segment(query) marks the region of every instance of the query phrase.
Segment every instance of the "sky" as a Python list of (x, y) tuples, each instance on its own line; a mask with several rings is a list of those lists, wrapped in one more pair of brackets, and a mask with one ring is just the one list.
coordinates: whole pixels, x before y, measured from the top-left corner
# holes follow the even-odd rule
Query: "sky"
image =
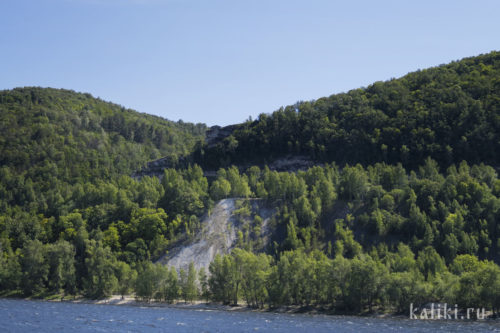
[(310, 100), (366, 86), (374, 82), (400, 77), (409, 72), (500, 49), (500, 0), (451, 1), (439, 0), (399, 1), (272, 0), (0, 0), (0, 90), (28, 86), (63, 88), (84, 92), (138, 111), (158, 115), (171, 120), (219, 125), (238, 123), (296, 102)]

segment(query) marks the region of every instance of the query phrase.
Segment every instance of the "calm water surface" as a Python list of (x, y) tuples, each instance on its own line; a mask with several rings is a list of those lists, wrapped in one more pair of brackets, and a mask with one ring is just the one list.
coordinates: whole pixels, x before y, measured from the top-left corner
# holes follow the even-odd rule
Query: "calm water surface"
[(160, 307), (140, 307), (65, 303), (0, 299), (0, 332), (67, 332), (71, 331), (82, 332), (239, 332), (371, 332), (500, 332), (500, 322), (488, 321), (469, 322), (447, 321), (426, 321), (403, 319), (389, 319), (318, 315), (262, 313), (254, 312), (232, 312), (213, 310), (184, 309)]

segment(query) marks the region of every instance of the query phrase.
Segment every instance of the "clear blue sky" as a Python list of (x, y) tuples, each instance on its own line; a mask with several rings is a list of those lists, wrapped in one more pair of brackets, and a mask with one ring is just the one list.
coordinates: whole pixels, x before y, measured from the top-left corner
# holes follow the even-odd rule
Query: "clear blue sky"
[(376, 81), (398, 77), (415, 70), (445, 63), (465, 57), (500, 49), (500, 1), (460, 1), (423, 1), (245, 0), (0, 0), (0, 89), (28, 86), (65, 88), (85, 92), (139, 111), (162, 116), (169, 119), (224, 125), (240, 122), (300, 100), (309, 100), (368, 85)]

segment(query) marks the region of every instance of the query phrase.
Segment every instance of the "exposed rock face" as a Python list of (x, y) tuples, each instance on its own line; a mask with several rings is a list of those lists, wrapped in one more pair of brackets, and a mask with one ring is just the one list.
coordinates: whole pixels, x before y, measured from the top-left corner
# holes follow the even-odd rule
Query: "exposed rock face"
[(206, 133), (205, 142), (206, 143), (208, 148), (212, 148), (213, 147), (219, 142), (233, 133), (233, 131), (240, 125), (228, 125), (230, 126), (223, 127), (217, 126), (213, 126), (208, 129)]
[(191, 261), (197, 270), (203, 267), (208, 273), (208, 267), (217, 254), (229, 254), (236, 244), (238, 231), (243, 227), (244, 223), (251, 223), (251, 221), (245, 221), (234, 214), (237, 207), (236, 200), (245, 200), (250, 202), (251, 210), (253, 214), (257, 214), (262, 218), (261, 235), (263, 241), (267, 243), (269, 236), (268, 223), (275, 210), (264, 207), (263, 200), (255, 199), (238, 199), (232, 198), (219, 201), (214, 208), (210, 215), (205, 217), (202, 221), (202, 230), (191, 243), (179, 247), (172, 250), (158, 261), (164, 264), (176, 267), (177, 270), (183, 269), (187, 270)]
[(314, 162), (306, 156), (294, 156), (290, 155), (283, 158), (277, 159), (273, 161), (268, 165), (270, 170), (282, 171), (289, 172), (296, 172), (300, 170), (306, 170), (311, 167), (318, 164)]
[[(296, 172), (300, 170), (306, 170), (315, 165), (321, 165), (313, 161), (306, 156), (296, 155), (298, 156), (289, 155), (272, 161), (268, 166), (270, 170), (274, 170), (282, 172)], [(175, 161), (170, 157), (165, 157), (160, 159), (148, 162), (144, 168), (133, 173), (132, 177), (137, 178), (145, 176), (155, 177), (161, 178), (163, 175), (164, 169), (176, 167), (176, 163), (182, 163), (183, 159), (182, 156), (179, 161)], [(217, 171), (213, 170), (204, 170), (204, 177), (216, 177)], [(252, 165), (241, 165), (240, 168), (244, 170)], [(218, 140), (212, 142), (219, 142), (220, 136)], [(214, 146), (217, 143), (213, 143)]]
[(172, 157), (168, 156), (153, 161), (147, 162), (146, 167), (142, 168), (142, 169), (135, 172), (132, 175), (133, 178), (140, 178), (144, 176), (148, 176), (152, 177), (155, 176), (161, 178), (165, 169), (175, 167), (176, 161)]

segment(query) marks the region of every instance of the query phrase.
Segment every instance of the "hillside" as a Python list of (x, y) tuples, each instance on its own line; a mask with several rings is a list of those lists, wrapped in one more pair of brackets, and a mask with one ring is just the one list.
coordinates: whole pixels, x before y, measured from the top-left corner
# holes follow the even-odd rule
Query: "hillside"
[(462, 306), (500, 308), (500, 180), (497, 173), (500, 138), (500, 53), (492, 53), (409, 74), (404, 77), (310, 102), (297, 103), (255, 121), (206, 131), (203, 125), (176, 123), (142, 114), (71, 91), (33, 88), (0, 92), (0, 293), (17, 295), (82, 294), (93, 299), (133, 291), (138, 298), (165, 300), (204, 298), (230, 304), (243, 298), (254, 307), (293, 305), (327, 308), (341, 312), (361, 313), (375, 308), (392, 311), (405, 311), (410, 303), (445, 302)]
[(27, 176), (36, 181), (43, 168), (56, 170), (59, 179), (74, 182), (79, 179), (86, 180), (107, 177), (116, 178), (117, 175), (130, 174), (148, 161), (168, 155), (173, 158), (189, 153), (196, 142), (204, 137), (205, 126), (201, 124), (175, 123), (158, 117), (140, 113), (123, 107), (94, 98), (89, 94), (76, 93), (67, 89), (34, 88), (20, 88), (0, 92), (0, 165), (9, 167), (16, 173), (27, 172)]
[(340, 165), (347, 163), (369, 165), (377, 162), (400, 163), (413, 169), (421, 165), (425, 158), (431, 157), (443, 167), (465, 160), (470, 163), (485, 163), (496, 166), (500, 165), (500, 158), (497, 153), (500, 149), (500, 51), (469, 58), (448, 64), (411, 73), (401, 78), (372, 84), (367, 87), (310, 101), (296, 103), (269, 114), (261, 114), (256, 121), (248, 121), (240, 125), (213, 129), (209, 141), (192, 155), (194, 160), (205, 168), (215, 169), (233, 164), (239, 165), (268, 164), (279, 158), (291, 155), (304, 155), (315, 162), (335, 162)]
[[(134, 262), (141, 258), (147, 259), (165, 249), (167, 238), (174, 239), (180, 231), (171, 227), (167, 235), (166, 228), (176, 217), (175, 213), (169, 216), (157, 205), (164, 192), (159, 180), (149, 178), (138, 181), (131, 178), (132, 173), (151, 160), (167, 156), (172, 160), (190, 153), (197, 142), (203, 139), (206, 125), (175, 122), (141, 113), (93, 97), (89, 94), (77, 93), (69, 90), (29, 87), (0, 91), (0, 289), (4, 290), (13, 283), (30, 295), (39, 289), (39, 277), (29, 278), (26, 269), (41, 269), (46, 278), (59, 279), (59, 283), (70, 283), (71, 287), (81, 289), (88, 278), (85, 263), (91, 244), (104, 246), (128, 262)], [(75, 252), (66, 259), (76, 262), (69, 271), (72, 276), (72, 283), (61, 282), (60, 260), (65, 251)], [(28, 261), (29, 255), (23, 253), (30, 245), (43, 261), (47, 257), (56, 258), (51, 268)], [(156, 223), (165, 236), (159, 238), (154, 230), (150, 230)], [(147, 227), (141, 223), (148, 218), (150, 223)]]
[[(124, 175), (129, 175), (148, 161), (166, 155), (173, 159), (190, 152), (197, 141), (203, 139), (205, 126), (182, 123), (176, 123), (154, 116), (143, 114), (94, 98), (88, 94), (83, 94), (65, 90), (37, 88), (20, 88), (12, 90), (0, 92), (0, 174), (2, 204), (30, 207), (43, 214), (45, 205), (54, 212), (54, 203), (47, 204), (34, 199), (32, 194), (48, 196), (58, 194), (52, 192), (65, 184), (71, 184), (115, 180)], [(38, 207), (33, 207), (34, 201)]]

